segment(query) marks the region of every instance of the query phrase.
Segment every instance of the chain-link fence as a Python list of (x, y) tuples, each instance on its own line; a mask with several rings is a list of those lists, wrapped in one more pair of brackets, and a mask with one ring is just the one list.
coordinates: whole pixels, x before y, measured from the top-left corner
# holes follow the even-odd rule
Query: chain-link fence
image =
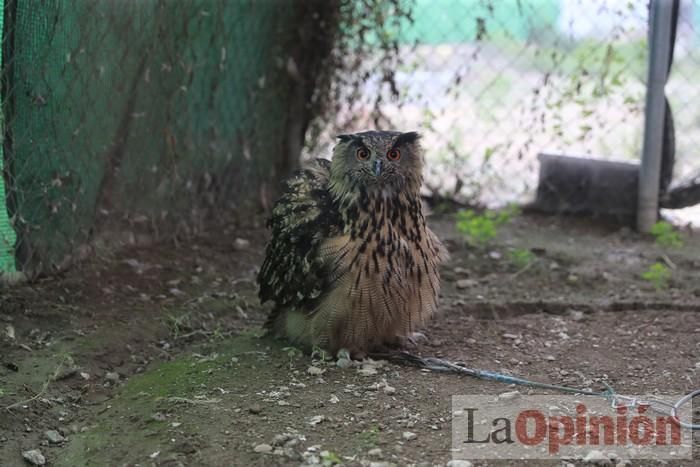
[[(641, 154), (648, 47), (648, 3), (611, 0), (439, 0), (415, 0), (412, 4), (412, 17), (391, 29), (399, 48), (392, 78), (374, 75), (364, 86), (361, 98), (347, 102), (337, 115), (336, 124), (312, 155), (327, 152), (334, 129), (345, 131), (378, 125), (422, 130), (428, 161), (427, 184), (431, 194), (491, 204), (528, 200), (537, 184), (538, 153), (563, 154), (636, 162)], [(668, 88), (676, 125), (676, 181), (698, 171), (700, 162), (693, 152), (698, 127), (698, 88), (692, 80), (700, 51), (697, 29), (700, 25), (700, 2), (685, 0), (681, 2), (675, 63)], [(364, 61), (370, 76), (376, 62), (371, 57)]]
[[(195, 233), (204, 219), (248, 206), (269, 207), (280, 179), (297, 165), (299, 152), (327, 157), (336, 133), (371, 128), (421, 130), (427, 154), (427, 194), (470, 202), (501, 203), (526, 200), (537, 184), (537, 153), (545, 152), (637, 161), (641, 150), (647, 55), (648, 5), (620, 0), (204, 0), (119, 2), (111, 0), (58, 1), (5, 0), (2, 55), (3, 173), (6, 211), (0, 208), (0, 268), (39, 272), (66, 266), (83, 244), (108, 230), (162, 232), (165, 225), (169, 236)], [(700, 90), (693, 82), (700, 60), (697, 29), (700, 25), (700, 0), (682, 0), (674, 63), (668, 90), (676, 125), (676, 181), (697, 173), (700, 161), (692, 152), (698, 138)]]

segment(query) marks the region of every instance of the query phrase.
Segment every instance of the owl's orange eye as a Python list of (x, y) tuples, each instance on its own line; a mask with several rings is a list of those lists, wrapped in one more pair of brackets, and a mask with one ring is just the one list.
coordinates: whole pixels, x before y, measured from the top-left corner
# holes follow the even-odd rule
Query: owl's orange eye
[(363, 148), (359, 148), (356, 153), (356, 156), (358, 160), (363, 161), (367, 160), (369, 157), (369, 153), (367, 149)]
[(401, 158), (401, 154), (398, 148), (392, 148), (387, 154), (387, 158), (392, 161), (397, 161)]

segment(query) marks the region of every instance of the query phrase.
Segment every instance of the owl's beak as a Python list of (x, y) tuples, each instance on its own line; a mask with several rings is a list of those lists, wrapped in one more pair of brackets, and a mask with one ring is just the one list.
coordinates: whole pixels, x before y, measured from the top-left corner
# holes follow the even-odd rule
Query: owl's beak
[(374, 165), (374, 171), (376, 176), (379, 176), (381, 173), (382, 166), (382, 162), (380, 159), (376, 159)]

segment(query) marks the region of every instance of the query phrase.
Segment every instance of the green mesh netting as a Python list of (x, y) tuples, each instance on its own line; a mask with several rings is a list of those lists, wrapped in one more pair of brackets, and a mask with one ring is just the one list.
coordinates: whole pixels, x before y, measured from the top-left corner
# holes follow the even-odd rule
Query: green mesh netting
[[(8, 216), (5, 197), (6, 193), (4, 179), (1, 175), (3, 171), (3, 145), (0, 141), (0, 272), (15, 271), (14, 248), (16, 237)], [(0, 0), (0, 31), (3, 31), (4, 17), (4, 0)], [(2, 63), (2, 50), (0, 47), (0, 63)], [(3, 123), (1, 127), (4, 127), (4, 120)], [(4, 134), (3, 130), (0, 134)]]
[(70, 2), (55, 0), (27, 0), (18, 2), (14, 30), (13, 85), (12, 140), (12, 200), (17, 212), (18, 258), (21, 269), (46, 270), (63, 261), (104, 223), (153, 224), (166, 218), (177, 224), (205, 202), (220, 208), (259, 196), (258, 186), (269, 180), (275, 159), (284, 151), (286, 112), (292, 97), (284, 56), (277, 44), (294, 43), (282, 39), (298, 29), (290, 18), (297, 13), (297, 2), (240, 0), (235, 2), (189, 1), (185, 2), (89, 0)]

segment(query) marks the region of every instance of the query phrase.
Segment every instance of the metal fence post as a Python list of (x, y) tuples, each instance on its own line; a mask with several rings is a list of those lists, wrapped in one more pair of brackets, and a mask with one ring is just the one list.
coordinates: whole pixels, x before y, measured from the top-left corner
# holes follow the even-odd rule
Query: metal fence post
[(671, 48), (672, 14), (673, 0), (652, 0), (650, 6), (651, 19), (650, 24), (648, 72), (643, 146), (639, 177), (639, 186), (637, 216), (637, 227), (640, 232), (648, 232), (657, 220), (658, 216), (659, 189), (665, 112), (665, 96), (664, 91)]

